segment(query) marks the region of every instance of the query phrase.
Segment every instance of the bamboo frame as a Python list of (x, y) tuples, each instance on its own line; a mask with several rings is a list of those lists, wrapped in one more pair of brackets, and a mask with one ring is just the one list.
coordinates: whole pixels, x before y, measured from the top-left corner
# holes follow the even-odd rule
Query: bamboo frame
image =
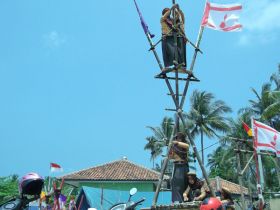
[[(201, 160), (199, 153), (193, 140), (189, 132), (186, 128), (186, 125), (183, 118), (182, 111), (190, 82), (194, 80), (189, 76), (184, 80), (186, 81), (184, 89), (183, 94), (179, 94), (179, 82), (183, 78), (179, 78), (178, 71), (178, 53), (175, 49), (175, 58), (177, 63), (175, 63), (175, 78), (168, 77), (165, 75), (161, 78), (164, 79), (168, 88), (169, 92), (168, 94), (171, 96), (176, 108), (175, 124), (172, 133), (173, 138), (174, 133), (179, 131), (179, 121), (181, 120), (183, 126), (188, 138), (189, 142), (191, 145), (198, 161), (204, 177), (209, 188), (211, 193), (211, 196), (215, 197), (215, 193), (211, 185), (205, 168)], [(164, 176), (164, 175), (168, 161), (168, 155), (167, 155), (164, 161), (161, 172), (159, 180), (153, 200), (152, 206), (156, 205), (160, 189)], [(194, 69), (194, 65), (197, 57), (197, 53), (200, 51), (199, 46), (202, 38), (203, 28), (201, 25), (199, 32), (192, 61), (190, 71), (192, 73)], [(151, 48), (150, 49), (153, 53), (162, 72), (163, 71), (163, 67), (161, 62), (159, 58), (152, 40), (148, 32), (146, 35), (148, 39)], [(176, 30), (173, 34), (175, 47), (177, 47), (177, 35)], [(175, 80), (175, 94), (170, 83), (169, 79)], [(171, 147), (172, 143), (172, 137), (168, 145), (167, 154), (168, 154)], [(172, 0), (173, 5), (175, 4), (175, 0)], [(175, 18), (174, 24), (176, 28)], [(173, 15), (176, 13), (173, 11)], [(181, 100), (179, 99), (181, 95)]]

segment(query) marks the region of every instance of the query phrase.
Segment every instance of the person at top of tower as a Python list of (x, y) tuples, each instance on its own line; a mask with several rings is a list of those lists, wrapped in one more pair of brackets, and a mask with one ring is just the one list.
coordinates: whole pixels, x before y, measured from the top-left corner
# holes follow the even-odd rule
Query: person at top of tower
[(178, 132), (176, 136), (174, 138), (172, 142), (172, 146), (169, 153), (169, 158), (173, 161), (174, 165), (173, 170), (171, 183), (172, 197), (172, 202), (183, 202), (183, 193), (187, 186), (187, 183), (185, 178), (185, 174), (189, 171), (188, 160), (188, 154), (189, 144), (187, 144), (185, 134), (181, 132)]
[[(160, 21), (161, 25), (162, 35), (162, 52), (163, 56), (164, 64), (165, 67), (169, 67), (173, 65), (175, 62), (179, 64), (183, 64), (184, 67), (186, 67), (186, 43), (184, 27), (185, 21), (184, 13), (183, 13), (178, 4), (174, 4), (170, 9), (166, 8), (162, 10), (162, 16)], [(177, 33), (177, 49), (176, 49), (174, 41), (174, 33)], [(172, 16), (175, 16), (175, 20), (174, 22), (174, 17)], [(175, 56), (176, 52), (178, 56)], [(174, 24), (175, 21), (175, 26)]]

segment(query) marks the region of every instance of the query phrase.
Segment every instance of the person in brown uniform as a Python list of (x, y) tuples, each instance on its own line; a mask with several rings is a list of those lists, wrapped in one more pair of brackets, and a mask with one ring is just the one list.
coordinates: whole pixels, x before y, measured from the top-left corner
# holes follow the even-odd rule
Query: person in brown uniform
[(187, 186), (187, 181), (186, 183), (185, 175), (189, 170), (188, 160), (188, 156), (189, 144), (186, 143), (186, 137), (184, 133), (178, 132), (173, 141), (172, 142), (173, 144), (170, 151), (169, 156), (170, 159), (173, 160), (174, 165), (173, 170), (171, 183), (172, 197), (172, 202), (183, 202), (183, 194)]
[[(175, 60), (178, 64), (180, 64), (184, 63), (184, 68), (186, 65), (186, 48), (185, 31), (184, 26), (185, 22), (185, 18), (183, 13), (180, 9), (178, 4), (174, 4), (171, 9), (167, 8), (163, 9), (162, 14), (161, 21), (160, 19), (162, 34), (162, 50), (164, 65), (165, 67), (169, 67), (173, 65)], [(174, 32), (178, 33), (177, 34), (177, 49), (176, 48), (174, 41)], [(173, 10), (175, 10), (175, 23), (178, 27), (175, 27), (174, 22), (174, 17), (170, 17)], [(178, 55), (178, 59), (177, 61), (175, 55), (176, 51), (177, 50)]]
[(188, 202), (193, 201), (203, 201), (206, 197), (206, 192), (204, 184), (204, 182), (198, 179), (196, 173), (194, 172), (191, 172), (187, 173), (188, 186), (183, 195), (184, 199), (184, 201)]

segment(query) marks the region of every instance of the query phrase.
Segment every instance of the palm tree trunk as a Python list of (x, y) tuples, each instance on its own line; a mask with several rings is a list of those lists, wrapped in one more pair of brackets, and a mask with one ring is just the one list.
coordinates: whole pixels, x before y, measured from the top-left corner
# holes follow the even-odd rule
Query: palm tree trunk
[(204, 148), (203, 135), (203, 131), (204, 130), (200, 129), (201, 133), (201, 148), (202, 162), (204, 166)]

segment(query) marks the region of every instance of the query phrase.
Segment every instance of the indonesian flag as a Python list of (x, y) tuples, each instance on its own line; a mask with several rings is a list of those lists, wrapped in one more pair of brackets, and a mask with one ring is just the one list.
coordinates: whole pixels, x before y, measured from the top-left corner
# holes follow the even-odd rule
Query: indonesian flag
[(242, 26), (239, 22), (239, 13), (241, 12), (242, 6), (241, 4), (229, 4), (225, 5), (207, 2), (206, 5), (202, 21), (202, 26), (210, 28), (216, 30), (224, 31), (225, 32), (240, 31), (242, 27)]
[(50, 168), (51, 172), (62, 172), (63, 170), (63, 168), (59, 165), (55, 163), (50, 163)]
[(280, 157), (280, 134), (277, 130), (255, 120), (253, 120), (254, 137), (255, 147), (258, 150), (263, 150), (270, 151), (276, 153), (277, 156)]

